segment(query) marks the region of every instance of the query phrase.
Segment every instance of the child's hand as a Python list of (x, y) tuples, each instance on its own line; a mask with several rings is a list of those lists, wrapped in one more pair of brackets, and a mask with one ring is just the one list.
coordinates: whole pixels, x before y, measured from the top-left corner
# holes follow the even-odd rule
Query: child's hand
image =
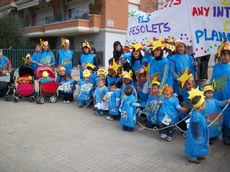
[(189, 111), (188, 110), (187, 108), (181, 107), (180, 110), (181, 113), (185, 113)]
[(202, 137), (198, 136), (197, 135), (196, 140), (200, 140), (201, 138)]
[(157, 103), (158, 105), (162, 105), (164, 103), (162, 101), (158, 101)]
[(227, 103), (230, 104), (230, 99), (229, 100), (228, 98)]

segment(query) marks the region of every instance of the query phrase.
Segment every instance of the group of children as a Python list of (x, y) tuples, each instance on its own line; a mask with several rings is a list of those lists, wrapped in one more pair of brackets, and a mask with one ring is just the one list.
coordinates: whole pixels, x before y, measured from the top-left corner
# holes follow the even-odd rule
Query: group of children
[[(210, 84), (199, 88), (194, 79), (196, 66), (196, 62), (191, 55), (186, 54), (186, 47), (184, 43), (179, 41), (174, 46), (170, 43), (159, 40), (155, 41), (149, 41), (151, 49), (148, 49), (139, 43), (131, 44), (128, 49), (123, 49), (119, 41), (114, 42), (113, 58), (109, 59), (109, 65), (108, 70), (98, 68), (97, 60), (95, 54), (90, 53), (91, 48), (89, 44), (86, 40), (82, 43), (82, 54), (79, 60), (78, 67), (80, 70), (80, 78), (76, 81), (71, 78), (71, 71), (73, 67), (73, 55), (69, 49), (69, 40), (63, 38), (63, 50), (58, 51), (58, 73), (56, 81), (59, 86), (58, 90), (59, 96), (63, 98), (63, 102), (70, 103), (74, 98), (75, 89), (76, 91), (75, 99), (78, 101), (79, 108), (88, 107), (93, 103), (96, 114), (101, 116), (108, 112), (107, 120), (120, 120), (120, 124), (124, 131), (134, 131), (137, 119), (143, 116), (147, 121), (147, 127), (158, 127), (160, 138), (170, 141), (173, 139), (173, 134), (175, 126), (184, 122), (184, 119), (191, 118), (188, 127), (183, 128), (187, 133), (185, 144), (185, 152), (188, 156), (189, 161), (195, 163), (200, 163), (208, 153), (209, 140), (213, 141), (218, 138), (222, 134), (224, 144), (230, 145), (230, 106), (226, 106), (230, 103), (230, 43), (223, 42), (218, 51), (220, 62), (214, 66), (212, 77)], [(37, 52), (38, 57), (31, 58), (31, 65), (39, 66), (41, 63), (53, 65), (53, 56), (49, 55), (43, 58), (42, 52), (47, 50)], [(42, 47), (48, 45), (43, 42)], [(222, 112), (222, 107), (227, 107)], [(44, 59), (39, 61), (33, 59)]]
[[(181, 121), (190, 117), (185, 144), (185, 153), (189, 155), (188, 161), (195, 163), (200, 163), (208, 153), (208, 147), (214, 139), (218, 139), (222, 133), (223, 141), (226, 145), (230, 145), (229, 134), (229, 113), (230, 108), (226, 106), (230, 103), (230, 91), (228, 87), (230, 80), (230, 47), (227, 43), (219, 49), (220, 53), (220, 62), (214, 66), (213, 75), (210, 84), (198, 87), (195, 82), (194, 75), (195, 63), (189, 55), (177, 54), (176, 56), (171, 54), (166, 58), (162, 53), (165, 48), (164, 44), (156, 41), (153, 44), (152, 50), (154, 55), (161, 54), (161, 57), (150, 56), (152, 52), (142, 55), (141, 46), (139, 43), (131, 45), (134, 51), (123, 53), (116, 53), (116, 46), (113, 54), (121, 57), (115, 57), (109, 60), (109, 65), (108, 70), (98, 68), (89, 62), (85, 62), (85, 67), (80, 78), (77, 82), (77, 87), (76, 98), (79, 103), (79, 108), (88, 107), (91, 103), (94, 104), (95, 114), (103, 116), (106, 111), (108, 114), (107, 119), (112, 120), (119, 119), (123, 130), (132, 131), (135, 129), (136, 121), (141, 115), (145, 115), (148, 127), (152, 127), (157, 126), (161, 138), (171, 142), (173, 138), (174, 127)], [(185, 47), (178, 44), (177, 46), (184, 50)], [(221, 111), (223, 107), (227, 107), (222, 113)], [(118, 47), (121, 46), (118, 42), (115, 42)], [(225, 71), (221, 72), (220, 68)]]

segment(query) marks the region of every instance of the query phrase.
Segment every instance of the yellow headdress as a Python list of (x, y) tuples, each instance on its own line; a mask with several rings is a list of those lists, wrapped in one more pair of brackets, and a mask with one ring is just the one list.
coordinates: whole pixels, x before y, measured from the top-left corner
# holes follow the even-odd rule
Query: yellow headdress
[(28, 54), (24, 57), (22, 57), (23, 61), (24, 61), (25, 65), (29, 65), (30, 63), (31, 56), (32, 55)]
[(50, 74), (46, 71), (43, 71), (42, 76), (43, 78), (47, 78), (49, 75)]
[(70, 41), (69, 40), (65, 38), (61, 38), (61, 45), (63, 46), (67, 44), (70, 44)]
[(203, 92), (205, 93), (207, 91), (214, 91), (213, 85), (205, 85), (203, 88)]
[(96, 67), (96, 66), (90, 63), (86, 63), (85, 66), (87, 67), (91, 67), (89, 68), (95, 69)]
[(132, 75), (133, 75), (132, 71), (126, 72), (128, 71), (124, 71), (123, 78), (126, 78), (132, 81)]
[(226, 50), (230, 50), (230, 44), (227, 43), (226, 40), (223, 40), (217, 51), (217, 57), (220, 57), (221, 51)]
[(160, 86), (160, 82), (156, 79), (159, 77), (154, 77), (151, 83), (151, 87), (153, 84), (159, 85), (157, 86)]
[(193, 89), (192, 87), (191, 91), (188, 91), (189, 95), (188, 99), (189, 98), (191, 100), (196, 96), (201, 96), (201, 98), (198, 103), (197, 103), (194, 105), (192, 106), (195, 108), (199, 108), (205, 101), (205, 95), (204, 97), (203, 92), (198, 89), (199, 88)]
[(83, 40), (85, 41), (82, 43), (82, 49), (84, 47), (88, 47), (90, 50), (91, 48), (88, 41), (87, 40)]
[(108, 69), (113, 69), (116, 73), (117, 75), (118, 71), (119, 68), (121, 66), (115, 62), (115, 58), (111, 59), (113, 60), (112, 65), (110, 65)]
[(193, 78), (193, 75), (188, 73), (188, 68), (186, 68), (186, 70), (184, 72), (177, 80), (181, 83), (181, 87), (183, 88), (186, 82), (187, 80), (188, 82), (188, 80)]
[(98, 77), (100, 75), (102, 75), (107, 76), (107, 71), (104, 69), (98, 69), (97, 72)]
[(88, 69), (85, 69), (83, 72), (83, 77), (90, 77), (91, 73)]
[(156, 48), (161, 47), (162, 48), (166, 46), (162, 41), (162, 39), (160, 39), (156, 41), (150, 40), (148, 40), (148, 41), (152, 47), (152, 51), (154, 51)]
[(146, 47), (144, 46), (140, 43), (138, 42), (139, 43), (130, 44), (130, 46), (136, 51), (141, 50)]
[(43, 41), (41, 38), (40, 40), (40, 44), (42, 47), (43, 48), (46, 46), (48, 46), (48, 41)]

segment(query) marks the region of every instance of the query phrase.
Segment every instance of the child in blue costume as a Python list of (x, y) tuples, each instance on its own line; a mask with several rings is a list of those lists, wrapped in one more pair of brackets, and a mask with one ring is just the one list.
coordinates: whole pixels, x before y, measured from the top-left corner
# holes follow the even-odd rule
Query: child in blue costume
[(143, 110), (145, 115), (146, 115), (147, 119), (147, 127), (152, 128), (155, 126), (158, 126), (158, 111), (160, 107), (160, 106), (157, 102), (161, 99), (159, 87), (160, 87), (160, 83), (158, 82), (156, 78), (154, 79), (153, 79), (151, 84), (150, 87), (150, 93), (148, 97), (147, 103), (145, 109)]
[(125, 94), (124, 91), (127, 86), (131, 86), (133, 91), (132, 95), (133, 94), (137, 99), (137, 92), (135, 87), (132, 82), (132, 71), (126, 72), (128, 71), (124, 71), (122, 75), (123, 75), (122, 78), (121, 94), (121, 98), (124, 97)]
[(78, 84), (80, 88), (77, 90), (76, 97), (79, 101), (79, 108), (82, 108), (84, 106), (88, 107), (92, 99), (92, 95), (93, 85), (90, 81), (90, 76), (91, 74), (89, 70), (87, 69), (85, 69), (83, 73), (83, 78), (85, 79), (79, 79), (77, 84)]
[(1, 53), (3, 53), (1, 49), (0, 52), (0, 76), (4, 76), (8, 74), (11, 70), (11, 63), (9, 59), (5, 56)]
[(97, 61), (96, 56), (95, 54), (91, 54), (90, 52), (91, 48), (88, 42), (85, 40), (82, 44), (82, 52), (83, 52), (80, 57), (79, 60), (78, 65), (78, 69), (80, 69), (80, 77), (82, 80), (83, 76), (83, 72), (85, 68), (85, 64), (88, 63), (95, 65), (97, 68)]
[[(133, 49), (133, 51), (132, 51), (130, 59), (125, 59), (126, 61), (130, 61), (129, 64), (131, 66), (131, 70), (132, 69), (134, 74), (133, 79), (136, 83), (137, 79), (137, 78), (139, 74), (140, 70), (141, 69), (148, 66), (148, 62), (146, 58), (143, 58), (142, 52), (143, 53), (142, 49), (145, 47), (140, 44), (141, 43), (136, 43), (131, 45)], [(136, 84), (135, 82), (134, 85)]]
[(188, 72), (192, 74), (194, 77), (195, 73), (195, 65), (197, 65), (197, 64), (194, 60), (192, 56), (188, 54), (186, 54), (186, 46), (183, 42), (179, 41), (176, 44), (176, 54), (174, 55), (170, 58), (172, 66), (172, 75), (174, 80), (173, 87), (175, 91), (179, 96), (180, 94), (180, 88), (178, 84), (177, 80), (184, 72), (186, 68), (188, 68)]
[(67, 89), (63, 90), (63, 102), (68, 104), (69, 103), (73, 101), (73, 97), (74, 87), (72, 78), (70, 74), (66, 74), (65, 77), (65, 79), (64, 84), (68, 84), (68, 85)]
[(193, 89), (189, 92), (190, 96), (191, 104), (193, 105), (194, 109), (192, 112), (189, 125), (186, 136), (185, 145), (185, 152), (188, 156), (188, 161), (198, 164), (200, 163), (202, 159), (205, 159), (205, 156), (208, 155), (208, 148), (209, 144), (208, 133), (208, 129), (205, 117), (202, 115), (201, 111), (205, 109), (205, 100), (202, 92), (197, 89)]
[(63, 38), (61, 38), (62, 45), (62, 49), (60, 50), (58, 50), (57, 59), (57, 65), (61, 65), (61, 66), (65, 67), (66, 71), (67, 74), (71, 74), (71, 72), (73, 68), (73, 52), (69, 49), (70, 43), (71, 42), (67, 39)]
[(140, 106), (138, 105), (136, 97), (132, 94), (133, 92), (133, 90), (131, 86), (127, 86), (125, 89), (125, 95), (121, 100), (120, 112), (121, 112), (120, 124), (123, 128), (124, 132), (125, 130), (130, 131), (134, 131), (134, 129), (136, 125), (136, 107)]
[(96, 115), (104, 116), (103, 112), (108, 110), (108, 105), (106, 101), (105, 102), (104, 98), (106, 94), (109, 90), (108, 91), (108, 87), (105, 86), (105, 80), (103, 79), (99, 79), (98, 81), (98, 85), (95, 90), (95, 92), (93, 96), (96, 99), (94, 107), (96, 108), (95, 113), (96, 111)]
[[(230, 44), (225, 42), (220, 47), (218, 51), (218, 53), (220, 57), (220, 63), (216, 64), (213, 68), (211, 83), (214, 81), (214, 82), (216, 86), (214, 90), (214, 94), (213, 97), (221, 101), (228, 100), (230, 97)], [(223, 133), (222, 135), (224, 144), (229, 145), (230, 145), (230, 106), (228, 106), (226, 110), (222, 113), (224, 114), (223, 119)]]
[(147, 79), (147, 75), (146, 71), (142, 68), (140, 71), (138, 76), (137, 77), (138, 81), (136, 85), (137, 90), (138, 102), (139, 103), (140, 103), (142, 109), (146, 107), (146, 104), (148, 99), (149, 93), (149, 89)]
[(85, 64), (86, 69), (88, 69), (91, 73), (90, 78), (90, 82), (94, 84), (93, 85), (95, 88), (97, 85), (97, 78), (98, 78), (97, 74), (94, 73), (96, 69), (96, 66), (92, 64), (88, 63)]
[(167, 141), (171, 141), (173, 136), (173, 130), (174, 126), (169, 127), (171, 126), (169, 125), (175, 125), (179, 120), (179, 112), (184, 113), (188, 110), (187, 109), (180, 106), (178, 99), (174, 96), (173, 95), (173, 88), (166, 85), (163, 89), (163, 98), (158, 102), (161, 106), (158, 113), (158, 120), (160, 131), (159, 131), (161, 139), (166, 139)]
[(32, 56), (29, 62), (30, 62), (30, 67), (35, 71), (36, 71), (38, 67), (37, 63), (38, 59), (38, 56), (41, 50), (41, 45), (39, 44), (37, 44), (35, 48), (35, 51)]
[(42, 41), (40, 38), (40, 42), (42, 47), (42, 51), (40, 52), (39, 53), (37, 57), (37, 64), (38, 66), (45, 65), (50, 66), (54, 66), (55, 62), (55, 59), (53, 54), (50, 50), (49, 46), (48, 41)]
[[(211, 123), (217, 118), (221, 111), (221, 107), (223, 107), (228, 103), (230, 103), (230, 99), (227, 101), (218, 101), (217, 99), (213, 98), (213, 92), (214, 90), (212, 85), (204, 85), (203, 89), (206, 103), (206, 107), (202, 112), (202, 113), (205, 117), (207, 119), (207, 123), (208, 125)], [(220, 116), (216, 121), (216, 122), (209, 126), (208, 131), (209, 129), (209, 138), (211, 144), (212, 142), (212, 140), (218, 139), (222, 132), (222, 128), (223, 122), (222, 116)]]
[(120, 67), (120, 65), (116, 63), (114, 57), (112, 63), (108, 68), (108, 74), (106, 78), (106, 85), (108, 86), (111, 84), (109, 83), (116, 82), (118, 87), (119, 88), (121, 87), (118, 85), (121, 85), (121, 79), (119, 75), (118, 74), (118, 70)]
[[(56, 84), (57, 82), (58, 86), (60, 86), (65, 83), (65, 79), (66, 71), (64, 67), (58, 66), (57, 71)], [(58, 98), (63, 98), (63, 92), (60, 90), (58, 90)]]
[(110, 90), (106, 95), (106, 97), (105, 97), (108, 103), (109, 107), (109, 114), (106, 118), (109, 120), (114, 120), (119, 118), (119, 112), (121, 93), (120, 89), (118, 89), (115, 82), (111, 82), (113, 83), (110, 83)]
[(163, 57), (163, 48), (165, 47), (165, 43), (164, 45), (161, 40), (157, 40), (159, 41), (147, 41), (151, 44), (152, 48), (151, 53), (152, 53), (152, 57), (149, 61), (149, 75), (148, 79), (149, 85), (150, 85), (154, 77), (157, 77), (157, 80), (161, 83), (160, 87), (160, 91), (164, 85), (172, 86), (173, 85), (172, 70), (171, 65), (168, 59)]

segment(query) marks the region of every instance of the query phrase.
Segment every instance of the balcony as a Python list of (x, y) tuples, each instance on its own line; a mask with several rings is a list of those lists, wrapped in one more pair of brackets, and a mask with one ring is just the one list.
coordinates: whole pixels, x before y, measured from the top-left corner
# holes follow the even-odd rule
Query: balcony
[(100, 31), (101, 23), (101, 15), (89, 15), (85, 13), (81, 16), (75, 16), (74, 19), (71, 18), (68, 20), (63, 21), (63, 17), (62, 16), (48, 17), (43, 20), (37, 21), (38, 25), (40, 22), (40, 25), (35, 26), (31, 26), (25, 27), (25, 31), (27, 36), (31, 37), (56, 36), (72, 36), (86, 34), (97, 33)]

